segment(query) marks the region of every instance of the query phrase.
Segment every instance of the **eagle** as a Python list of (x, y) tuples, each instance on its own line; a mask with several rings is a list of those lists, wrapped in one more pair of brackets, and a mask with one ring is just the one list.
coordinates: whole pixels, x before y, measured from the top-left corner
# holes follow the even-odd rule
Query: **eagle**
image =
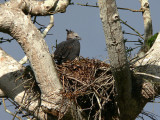
[(75, 59), (77, 57), (79, 57), (80, 51), (80, 44), (79, 40), (81, 40), (81, 39), (78, 34), (71, 30), (67, 30), (66, 28), (67, 33), (67, 37), (66, 41), (64, 41), (58, 44), (54, 53), (54, 60), (55, 60), (57, 64), (62, 64), (64, 62), (69, 61), (67, 60), (71, 61)]

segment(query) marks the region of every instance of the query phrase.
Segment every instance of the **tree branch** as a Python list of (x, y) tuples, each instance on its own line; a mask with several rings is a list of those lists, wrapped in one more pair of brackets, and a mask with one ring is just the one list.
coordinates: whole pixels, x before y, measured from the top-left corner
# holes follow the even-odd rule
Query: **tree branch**
[(141, 4), (141, 9), (145, 11), (142, 13), (144, 22), (144, 33), (145, 37), (143, 45), (140, 50), (138, 54), (139, 57), (145, 56), (144, 55), (149, 49), (149, 45), (147, 44), (147, 40), (151, 37), (153, 33), (152, 26), (152, 21), (150, 11), (149, 4), (148, 0), (139, 0)]
[[(49, 109), (53, 112), (54, 116), (55, 115), (55, 111), (59, 112), (63, 112), (65, 108), (59, 107), (63, 104), (61, 104), (62, 96), (60, 93), (62, 86), (59, 80), (53, 61), (49, 52), (49, 50), (39, 30), (35, 27), (33, 23), (31, 22), (30, 17), (26, 16), (20, 9), (12, 9), (11, 7), (5, 6), (1, 6), (0, 9), (0, 15), (1, 13), (0, 20), (0, 31), (10, 34), (11, 36), (17, 40), (17, 41), (21, 46), (28, 57), (30, 61), (35, 74), (36, 80), (41, 90), (41, 97), (45, 102), (42, 103), (42, 106), (44, 106), (46, 110)], [(9, 97), (13, 98), (12, 97), (12, 92), (10, 92)], [(65, 104), (64, 100), (63, 103)], [(4, 18), (8, 17), (7, 18), (7, 19)]]
[[(128, 10), (132, 12), (144, 12), (144, 10), (143, 9), (137, 10), (126, 8), (117, 7), (117, 9), (126, 10)], [(77, 5), (91, 7), (100, 7), (96, 4), (97, 5), (89, 5), (88, 3), (84, 4), (77, 3)]]
[[(43, 38), (45, 38), (50, 29), (54, 26), (54, 16), (52, 15), (50, 15), (50, 23), (49, 24), (45, 29), (42, 34)], [(18, 62), (21, 64), (22, 64), (26, 63), (28, 59), (26, 55)]]
[(50, 29), (54, 26), (54, 16), (52, 15), (50, 15), (50, 22), (48, 26), (47, 26), (43, 32), (42, 36), (44, 37), (42, 38), (45, 38)]
[(37, 16), (43, 15), (41, 16), (47, 15), (56, 14), (54, 13), (63, 12), (61, 13), (65, 12), (70, 0), (47, 0), (43, 1), (27, 0), (10, 0), (10, 1), (5, 3), (4, 5), (9, 7), (21, 9), (24, 13)]
[(144, 39), (140, 33), (132, 27), (122, 20), (120, 19), (121, 22), (128, 27), (138, 34), (139, 37), (144, 40)]
[[(147, 52), (145, 57), (141, 58), (140, 60), (135, 63), (135, 66), (137, 66), (141, 67), (141, 70), (139, 70), (144, 72), (142, 73), (146, 72), (145, 73), (153, 75), (159, 77), (159, 71), (160, 73), (159, 68), (160, 64), (159, 60), (160, 60), (159, 52), (160, 38), (160, 34), (159, 32), (157, 38), (155, 42), (148, 52)], [(154, 80), (160, 79), (158, 78), (152, 77), (156, 79)]]
[(90, 7), (100, 7), (97, 5), (89, 5), (88, 3), (84, 4), (77, 3), (77, 5)]
[[(39, 105), (38, 103), (38, 99), (33, 100), (31, 104), (27, 107), (26, 106), (27, 101), (24, 101), (24, 98), (27, 96), (24, 87), (20, 84), (23, 84), (24, 81), (21, 78), (19, 79), (15, 82), (16, 79), (20, 77), (24, 73), (24, 69), (21, 64), (20, 64), (15, 60), (11, 57), (6, 54), (1, 48), (0, 50), (0, 67), (1, 65), (0, 74), (0, 87), (3, 91), (7, 97), (9, 97), (14, 101), (17, 103), (24, 109), (31, 112), (32, 111), (36, 110), (37, 111), (36, 109)], [(36, 117), (42, 120), (44, 119), (44, 116), (48, 115), (45, 113), (40, 109), (38, 115), (36, 111), (34, 114), (35, 116)], [(33, 97), (30, 93), (30, 97), (32, 98)], [(17, 87), (18, 85), (18, 89)], [(45, 118), (47, 118), (46, 116)]]
[(145, 11), (141, 9), (139, 10), (135, 10), (127, 8), (116, 7), (118, 8), (116, 9), (127, 10), (128, 10), (132, 12), (143, 12)]

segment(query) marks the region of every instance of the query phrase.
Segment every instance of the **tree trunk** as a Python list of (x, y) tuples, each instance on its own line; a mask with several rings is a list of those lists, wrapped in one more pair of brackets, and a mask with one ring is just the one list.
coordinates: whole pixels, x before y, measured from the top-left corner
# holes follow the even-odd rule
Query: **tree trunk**
[(123, 119), (129, 119), (130, 117), (127, 110), (130, 105), (129, 100), (130, 102), (131, 98), (132, 84), (130, 71), (127, 59), (126, 54), (124, 43), (123, 36), (119, 19), (119, 17), (116, 5), (115, 0), (99, 0), (98, 3), (99, 3), (100, 13), (100, 17), (102, 21), (104, 32), (106, 40), (107, 49), (111, 65), (113, 75), (116, 82), (116, 86), (118, 94), (117, 98), (120, 111), (120, 118)]

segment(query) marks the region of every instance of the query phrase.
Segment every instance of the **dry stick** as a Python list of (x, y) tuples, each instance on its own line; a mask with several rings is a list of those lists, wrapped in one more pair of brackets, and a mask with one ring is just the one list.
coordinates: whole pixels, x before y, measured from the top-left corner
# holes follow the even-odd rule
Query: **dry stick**
[[(49, 24), (45, 29), (42, 34), (43, 38), (45, 38), (50, 29), (54, 26), (54, 16), (52, 15), (50, 15), (50, 23)], [(26, 63), (28, 59), (26, 55), (18, 62), (21, 64), (25, 64)]]
[(139, 35), (132, 33), (123, 32), (123, 34), (127, 34), (136, 36), (140, 36)]
[[(20, 108), (22, 107), (18, 107), (20, 106), (16, 104), (16, 102), (9, 99), (6, 99), (9, 101), (18, 108), (18, 111), (20, 111), (24, 114), (23, 115), (27, 114)], [(25, 116), (30, 120), (31, 118), (29, 116)], [(16, 114), (18, 113), (17, 111)]]
[(140, 33), (132, 27), (122, 20), (120, 19), (121, 22), (128, 27), (138, 34), (138, 36), (144, 40), (144, 39)]
[(2, 37), (0, 39), (0, 43), (9, 42), (10, 42), (15, 39), (12, 38), (10, 39), (6, 39)]
[(18, 116), (7, 109), (6, 106), (4, 98), (2, 98), (5, 111), (15, 117), (20, 120), (22, 120), (21, 117)]
[(97, 114), (95, 117), (99, 114), (99, 120), (101, 120), (101, 116), (102, 108), (100, 101), (101, 101), (98, 97), (96, 93), (95, 96), (97, 100), (98, 106), (99, 104), (99, 109), (96, 114)]
[(54, 26), (54, 16), (52, 15), (50, 15), (50, 22), (46, 29), (44, 30), (42, 35), (43, 37), (44, 38), (45, 38), (50, 29)]
[[(128, 9), (130, 8), (125, 8), (117, 7), (118, 9), (127, 10), (134, 12), (144, 12), (144, 10), (142, 9), (138, 10)], [(94, 7), (100, 7), (97, 5), (89, 5), (88, 3), (84, 4), (77, 3), (77, 5), (83, 6)]]
[(138, 41), (125, 41), (128, 42), (135, 42), (133, 43), (138, 42), (140, 41)]
[(89, 85), (75, 78), (68, 76), (67, 77), (76, 81), (86, 86)]
[(92, 98), (90, 98), (90, 100), (92, 104), (91, 105), (89, 114), (88, 119), (89, 120), (91, 115), (91, 111), (94, 105), (93, 102), (94, 95), (93, 93)]
[[(76, 93), (76, 91), (80, 91), (82, 89), (86, 89), (98, 81), (98, 79), (108, 72), (108, 70), (111, 70), (109, 69), (105, 71), (102, 75), (97, 78), (91, 83), (86, 85), (85, 83), (84, 86), (82, 86), (75, 91)], [(84, 84), (82, 82), (79, 83)], [(110, 78), (109, 77), (109, 79), (110, 79)], [(75, 80), (75, 79), (74, 78), (74, 80)]]
[(128, 10), (134, 12), (143, 12), (145, 11), (141, 9), (139, 10), (135, 10), (127, 8), (116, 7), (119, 9), (126, 10)]
[[(139, 32), (132, 27), (127, 24), (127, 23), (120, 19), (121, 22), (130, 28), (138, 34), (138, 36), (144, 40), (144, 39)], [(128, 9), (130, 8), (125, 8), (117, 7), (118, 9), (127, 10), (134, 12), (144, 12), (144, 10), (142, 9), (138, 10)], [(88, 5), (88, 2), (87, 4), (83, 4), (77, 3), (77, 5), (85, 6), (92, 7), (100, 7), (97, 5)]]
[(88, 3), (84, 4), (77, 3), (77, 5), (83, 6), (94, 7), (100, 7), (97, 5), (88, 5)]
[(34, 25), (36, 22), (36, 20), (37, 16), (35, 16), (33, 20)]

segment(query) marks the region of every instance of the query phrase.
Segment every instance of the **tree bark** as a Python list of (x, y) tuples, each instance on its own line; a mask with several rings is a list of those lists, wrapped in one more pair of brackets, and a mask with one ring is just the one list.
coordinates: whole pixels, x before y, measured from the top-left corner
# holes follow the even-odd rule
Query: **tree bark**
[(130, 71), (127, 59), (126, 54), (124, 43), (123, 36), (119, 19), (119, 17), (116, 5), (115, 0), (98, 0), (98, 2), (100, 10), (100, 17), (102, 21), (104, 33), (105, 34), (107, 49), (111, 65), (112, 72), (115, 80), (116, 82), (116, 86), (118, 94), (118, 105), (120, 109), (120, 118), (122, 119), (126, 119), (126, 120), (130, 118), (129, 115), (127, 111), (130, 104), (131, 98), (132, 84)]
[(152, 21), (151, 17), (149, 4), (148, 0), (139, 0), (141, 5), (141, 9), (145, 11), (142, 13), (144, 22), (144, 42), (140, 50), (138, 55), (140, 56), (138, 57), (143, 57), (148, 50), (150, 49), (148, 43), (147, 45), (147, 40), (151, 37), (153, 33), (152, 26)]
[[(33, 15), (43, 15), (54, 14), (50, 12), (65, 12), (65, 10), (69, 3), (69, 0), (48, 0), (44, 2), (31, 0), (32, 1), (24, 0), (11, 0), (11, 1), (4, 3), (6, 4), (1, 4), (0, 9), (0, 31), (6, 33), (10, 34), (12, 37), (16, 39), (19, 44), (20, 44), (30, 61), (35, 74), (36, 80), (40, 88), (41, 92), (41, 98), (43, 101), (41, 104), (42, 108), (44, 108), (44, 111), (48, 111), (48, 108), (51, 114), (55, 115), (59, 112), (63, 113), (65, 109), (65, 104), (64, 107), (65, 101), (64, 100), (62, 104), (62, 95), (61, 94), (62, 86), (57, 75), (57, 73), (55, 69), (53, 61), (49, 52), (48, 46), (46, 44), (40, 32), (34, 25), (31, 21), (29, 16), (25, 15), (27, 11), (27, 13)], [(15, 95), (10, 91), (9, 90), (5, 90), (5, 94), (7, 91), (7, 96), (13, 99)], [(23, 91), (23, 89), (18, 88), (19, 91)]]
[[(33, 24), (30, 19), (21, 12), (22, 11), (12, 9), (8, 8), (10, 9), (5, 8), (5, 11), (1, 10), (2, 11), (0, 14), (1, 14), (0, 21), (1, 22), (0, 26), (4, 25), (4, 28), (7, 28), (9, 26), (13, 26), (8, 29), (8, 30), (11, 36), (15, 38), (21, 46), (28, 57), (34, 71), (36, 78), (36, 80), (39, 84), (42, 94), (42, 99), (46, 99), (46, 101), (52, 101), (48, 99), (50, 98), (45, 96), (50, 96), (53, 101), (53, 98), (56, 97), (57, 101), (61, 100), (61, 99), (60, 95), (52, 97), (54, 96), (52, 95), (59, 93), (62, 88), (61, 83), (60, 83), (55, 69), (53, 63), (53, 61), (50, 54), (47, 46), (41, 34)], [(8, 16), (6, 20), (4, 20), (5, 16)], [(16, 18), (18, 19), (13, 19)]]
[[(0, 67), (1, 65), (0, 74), (0, 87), (5, 95), (6, 96), (10, 98), (14, 101), (22, 108), (29, 112), (29, 113), (34, 111), (35, 109), (34, 115), (37, 118), (41, 120), (48, 119), (49, 119), (47, 113), (43, 112), (41, 108), (39, 109), (37, 109), (35, 108), (39, 107), (39, 100), (38, 98), (33, 100), (32, 99), (32, 103), (28, 105), (29, 100), (25, 99), (28, 96), (26, 92), (25, 91), (24, 86), (23, 88), (24, 80), (20, 77), (23, 75), (24, 71), (24, 67), (11, 57), (6, 54), (1, 48), (0, 51)], [(34, 97), (34, 95), (30, 94), (30, 98), (33, 99)], [(39, 110), (39, 114), (37, 111)]]
[(160, 33), (159, 33), (155, 42), (151, 48), (146, 54), (146, 56), (142, 58), (138, 61), (135, 64), (135, 65), (139, 70), (140, 73), (138, 73), (145, 77), (144, 79), (151, 81), (149, 82), (153, 81), (153, 84), (157, 84), (156, 87), (157, 85), (157, 89), (159, 92), (159, 87), (158, 87), (159, 85), (158, 84), (160, 80), (160, 67), (159, 69), (160, 64), (159, 60), (160, 58), (159, 53), (160, 37)]
[(61, 13), (65, 12), (70, 0), (47, 0), (43, 1), (29, 0), (10, 0), (10, 1), (5, 3), (6, 6), (14, 8), (20, 9), (25, 13), (28, 15), (28, 14), (31, 15), (39, 16), (50, 15), (60, 12), (63, 12)]

